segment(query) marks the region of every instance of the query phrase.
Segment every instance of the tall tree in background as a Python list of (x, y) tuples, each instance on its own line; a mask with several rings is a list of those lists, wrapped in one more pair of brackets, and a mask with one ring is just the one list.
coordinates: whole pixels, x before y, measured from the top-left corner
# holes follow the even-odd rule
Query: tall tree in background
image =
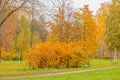
[(44, 20), (44, 18), (40, 17), (42, 18), (38, 20), (34, 19), (32, 23), (31, 21), (31, 26), (33, 26), (33, 44), (35, 44), (39, 42), (40, 41), (45, 42), (46, 40), (47, 34), (48, 36), (48, 31), (46, 29), (46, 24)]
[(95, 17), (96, 17), (96, 21), (98, 29), (98, 38), (99, 44), (98, 42), (99, 47), (98, 51), (99, 49), (98, 58), (101, 58), (103, 56), (104, 52), (106, 49), (106, 45), (104, 41), (105, 36), (104, 35), (104, 34), (106, 30), (105, 20), (108, 12), (108, 3), (102, 3), (101, 6), (98, 11)]
[[(30, 23), (31, 33), (31, 49), (35, 42), (36, 43), (39, 41), (38, 38), (42, 40), (40, 41), (44, 41), (42, 42), (46, 41), (47, 31), (45, 28), (46, 28), (46, 22), (48, 18), (48, 15), (49, 11), (48, 10), (49, 6), (48, 8), (49, 3), (49, 0), (48, 1), (46, 0), (29, 0), (29, 6), (31, 10), (32, 16), (31, 14), (32, 19)], [(47, 2), (48, 4), (46, 4)], [(36, 37), (36, 41), (35, 39)]]
[(84, 47), (84, 51), (87, 55), (89, 58), (97, 53), (98, 44), (97, 46), (98, 42), (97, 41), (97, 27), (96, 22), (93, 15), (91, 11), (89, 10), (88, 5), (85, 5), (83, 9), (82, 7), (80, 10), (80, 12), (76, 12), (75, 15), (78, 20), (80, 20), (80, 25), (81, 23), (80, 27), (81, 25), (81, 34), (82, 35), (81, 38), (82, 36), (81, 41), (83, 43)]
[(107, 47), (108, 45), (109, 50), (114, 51), (114, 62), (117, 63), (117, 54), (120, 49), (120, 1), (118, 0), (112, 0), (112, 2), (109, 6), (109, 12), (107, 16), (106, 23), (106, 31), (105, 35), (107, 36), (105, 36)]
[(52, 30), (49, 36), (49, 39), (52, 39), (52, 41), (59, 42), (63, 42), (63, 28), (65, 27), (64, 23), (65, 23), (64, 11), (60, 8), (58, 8), (59, 12), (56, 16), (55, 14), (56, 18), (56, 22), (53, 23), (53, 27), (51, 28)]
[(71, 0), (65, 0), (67, 1), (62, 0), (58, 0), (56, 3), (58, 4), (56, 8), (58, 10), (56, 12), (58, 13), (53, 15), (56, 16), (54, 18), (54, 22), (53, 20), (52, 24), (53, 22), (50, 35), (48, 37), (49, 40), (52, 39), (52, 41), (57, 42), (67, 42), (68, 43), (69, 42), (70, 34), (70, 28), (72, 25), (71, 26), (72, 11), (71, 4), (72, 4)]
[(18, 55), (18, 59), (21, 60), (22, 59), (22, 55), (30, 48), (31, 34), (31, 33), (28, 21), (27, 20), (23, 15), (20, 20), (21, 31), (20, 34), (19, 34), (17, 39), (16, 42), (15, 47), (16, 45)]

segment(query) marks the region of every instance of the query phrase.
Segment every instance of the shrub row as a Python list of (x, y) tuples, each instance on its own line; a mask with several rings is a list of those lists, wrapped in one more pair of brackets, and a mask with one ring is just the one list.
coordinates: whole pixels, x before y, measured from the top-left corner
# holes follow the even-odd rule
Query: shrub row
[(47, 43), (40, 43), (35, 46), (34, 47), (33, 49), (29, 50), (27, 54), (26, 53), (25, 58), (29, 64), (31, 68), (35, 69), (36, 68), (69, 68), (80, 67), (82, 65), (87, 64), (87, 56), (85, 52), (84, 53), (84, 49), (82, 49), (82, 46), (80, 42), (73, 42), (68, 44), (62, 43), (57, 43), (53, 44), (55, 43), (45, 42)]

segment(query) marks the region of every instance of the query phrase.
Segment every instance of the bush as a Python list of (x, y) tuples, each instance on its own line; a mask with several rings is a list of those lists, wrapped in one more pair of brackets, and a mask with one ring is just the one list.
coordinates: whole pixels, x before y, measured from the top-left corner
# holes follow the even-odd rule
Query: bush
[(16, 60), (17, 58), (17, 54), (10, 51), (4, 50), (2, 50), (2, 60)]
[(81, 46), (80, 42), (73, 42), (68, 44), (62, 43), (57, 43), (53, 44), (55, 43), (45, 42), (47, 43), (40, 43), (35, 46), (34, 47), (33, 49), (28, 51), (28, 52), (25, 56), (25, 60), (27, 60), (28, 64), (29, 62), (30, 67), (34, 69), (37, 68), (65, 68), (80, 67), (82, 65), (86, 64), (86, 56), (84, 52), (84, 50), (82, 50), (82, 44)]

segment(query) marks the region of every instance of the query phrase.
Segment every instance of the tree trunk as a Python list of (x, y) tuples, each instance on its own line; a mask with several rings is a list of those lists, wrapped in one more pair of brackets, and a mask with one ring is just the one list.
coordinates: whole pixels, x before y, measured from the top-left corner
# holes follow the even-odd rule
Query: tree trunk
[(117, 52), (117, 61), (119, 58), (119, 54), (118, 56), (119, 52)]
[(98, 60), (99, 59), (103, 58), (103, 47), (104, 46), (100, 45), (100, 52), (98, 56)]
[(117, 63), (117, 49), (115, 49), (114, 52), (114, 63)]
[(1, 49), (0, 52), (0, 64), (1, 62), (1, 58), (2, 60), (1, 53)]
[(118, 59), (120, 59), (120, 53), (118, 51)]
[(114, 53), (112, 50), (111, 55), (111, 63), (113, 61), (113, 57)]
[(69, 65), (70, 61), (68, 59), (67, 61), (67, 68), (69, 68)]
[(20, 64), (21, 61), (21, 50), (19, 50), (18, 55), (18, 60)]

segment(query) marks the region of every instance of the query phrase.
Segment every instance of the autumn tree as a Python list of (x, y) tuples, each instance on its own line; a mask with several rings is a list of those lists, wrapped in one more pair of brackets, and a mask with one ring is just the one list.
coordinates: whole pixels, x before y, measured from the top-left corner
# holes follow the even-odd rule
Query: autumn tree
[(106, 28), (106, 24), (105, 23), (106, 17), (108, 13), (108, 3), (102, 3), (101, 6), (97, 12), (96, 16), (94, 17), (96, 17), (96, 21), (98, 29), (98, 39), (96, 39), (100, 42), (98, 43), (99, 47), (99, 51), (98, 56), (100, 59), (104, 53), (104, 51), (107, 51), (106, 47), (107, 49), (105, 42), (104, 43), (105, 38), (104, 33), (105, 35)]
[(42, 40), (43, 42), (46, 41), (47, 32), (46, 27), (47, 29), (47, 23), (46, 23), (49, 19), (48, 20), (48, 16), (50, 16), (48, 13), (52, 11), (48, 11), (49, 1), (52, 1), (50, 0), (43, 0), (45, 1), (41, 0), (29, 0), (28, 4), (30, 4), (26, 7), (29, 7), (31, 11), (29, 12), (33, 15), (31, 15), (32, 19), (30, 22), (31, 34), (31, 49), (33, 47), (34, 43), (37, 43), (41, 38), (41, 42)]
[(81, 37), (80, 35), (81, 39), (80, 41), (83, 43), (84, 47), (83, 45), (84, 51), (87, 55), (88, 57), (89, 55), (89, 59), (92, 55), (93, 57), (97, 52), (97, 46), (98, 48), (97, 43), (98, 45), (97, 38), (97, 34), (96, 36), (97, 32), (97, 29), (96, 22), (93, 15), (91, 11), (89, 10), (88, 5), (85, 5), (84, 8), (80, 8), (80, 12), (76, 12), (75, 15), (76, 19), (78, 19), (80, 23), (77, 25), (82, 27), (79, 27), (82, 29), (78, 29), (81, 31)]
[[(3, 50), (7, 51), (11, 49), (12, 43), (14, 40), (16, 36), (16, 32), (18, 28), (17, 22), (18, 23), (16, 16), (17, 18), (17, 16), (14, 12), (14, 15), (13, 15), (8, 19), (7, 20), (5, 23), (6, 24), (2, 24), (4, 25), (0, 28), (0, 43), (1, 53)], [(5, 55), (3, 53), (0, 54)]]
[(106, 23), (106, 28), (105, 37), (106, 41), (105, 39), (107, 45), (109, 49), (109, 50), (114, 51), (114, 62), (117, 63), (117, 54), (120, 49), (120, 32), (119, 34), (120, 26), (120, 14), (119, 16), (120, 12), (120, 1), (118, 0), (112, 0), (112, 2), (109, 6), (109, 12), (107, 16)]
[(57, 5), (56, 10), (57, 8), (57, 13), (54, 14), (54, 19), (53, 20), (55, 21), (51, 21), (52, 23), (52, 25), (50, 26), (52, 26), (50, 35), (49, 35), (48, 39), (52, 39), (52, 41), (57, 42), (67, 42), (68, 43), (69, 42), (70, 34), (70, 27), (72, 26), (71, 22), (72, 16), (72, 9), (71, 4), (72, 4), (71, 0), (65, 0), (67, 1), (62, 0), (58, 0), (57, 3), (60, 5)]
[[(3, 25), (11, 15), (12, 15), (18, 10), (26, 4), (29, 0), (0, 0), (0, 30)], [(0, 51), (0, 62), (1, 60), (1, 49)], [(7, 10), (7, 14), (6, 12)], [(16, 7), (13, 7), (14, 6)], [(9, 11), (8, 12), (8, 10), (9, 10)], [(1, 46), (1, 45), (0, 44), (0, 46)]]

